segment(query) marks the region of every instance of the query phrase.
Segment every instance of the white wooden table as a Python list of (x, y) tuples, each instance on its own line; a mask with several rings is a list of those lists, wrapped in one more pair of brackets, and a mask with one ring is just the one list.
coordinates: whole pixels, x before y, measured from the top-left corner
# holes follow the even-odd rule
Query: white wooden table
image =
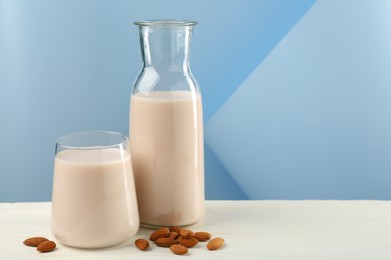
[(85, 250), (72, 248), (59, 244), (56, 251), (44, 254), (37, 252), (34, 248), (23, 245), (23, 240), (28, 237), (35, 236), (43, 236), (53, 239), (50, 229), (50, 203), (0, 203), (0, 258), (5, 260), (12, 259), (96, 259), (174, 259), (178, 258), (189, 259), (260, 259), (298, 259), (302, 260), (331, 259), (361, 259), (376, 260), (391, 259), (391, 201), (206, 201), (206, 209), (205, 218), (198, 224), (188, 227), (194, 231), (207, 231), (226, 240), (226, 244), (221, 250), (209, 251), (205, 249), (205, 243), (200, 243), (185, 256), (173, 255), (168, 248), (160, 248), (151, 244), (152, 249), (146, 252), (140, 251), (134, 246), (134, 240), (138, 238), (147, 238), (152, 230), (141, 228), (137, 235), (126, 243), (116, 247), (96, 250)]

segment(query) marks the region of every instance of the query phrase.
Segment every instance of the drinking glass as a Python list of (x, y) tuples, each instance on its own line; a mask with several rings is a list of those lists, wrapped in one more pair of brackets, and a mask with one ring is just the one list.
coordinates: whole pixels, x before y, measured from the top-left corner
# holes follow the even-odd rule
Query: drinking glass
[(100, 131), (86, 131), (69, 134), (59, 138), (56, 143), (52, 199), (52, 212), (51, 225), (52, 233), (60, 243), (70, 246), (84, 248), (99, 248), (112, 246), (120, 244), (136, 234), (139, 228), (139, 216), (130, 153), (129, 140), (126, 136), (116, 132)]

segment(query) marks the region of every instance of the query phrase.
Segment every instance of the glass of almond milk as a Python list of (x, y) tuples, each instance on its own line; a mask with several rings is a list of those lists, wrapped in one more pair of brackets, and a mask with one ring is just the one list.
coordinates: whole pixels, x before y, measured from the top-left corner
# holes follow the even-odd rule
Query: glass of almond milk
[(130, 153), (129, 140), (126, 136), (116, 132), (100, 131), (87, 131), (69, 134), (59, 138), (56, 143), (52, 200), (52, 214), (51, 225), (52, 233), (60, 243), (73, 247), (88, 248), (101, 248), (121, 244), (137, 233), (140, 223)]

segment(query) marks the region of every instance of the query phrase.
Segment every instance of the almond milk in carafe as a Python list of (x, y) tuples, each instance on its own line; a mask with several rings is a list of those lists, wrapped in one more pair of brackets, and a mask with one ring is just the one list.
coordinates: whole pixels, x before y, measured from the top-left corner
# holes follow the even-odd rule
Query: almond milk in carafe
[(136, 22), (139, 27), (141, 49), (143, 61), (143, 68), (134, 86), (131, 97), (130, 114), (130, 129), (131, 151), (141, 224), (156, 226), (180, 226), (192, 224), (200, 220), (203, 215), (204, 207), (204, 166), (202, 104), (200, 91), (191, 73), (189, 65), (189, 49), (191, 33), (196, 22), (190, 21), (166, 20), (153, 20)]

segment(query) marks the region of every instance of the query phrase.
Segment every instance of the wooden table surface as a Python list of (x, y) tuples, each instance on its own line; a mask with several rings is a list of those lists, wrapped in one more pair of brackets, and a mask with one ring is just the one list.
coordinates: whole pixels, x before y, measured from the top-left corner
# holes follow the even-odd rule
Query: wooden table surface
[(215, 251), (207, 251), (205, 243), (199, 243), (195, 248), (191, 248), (188, 255), (182, 256), (173, 255), (168, 248), (161, 248), (151, 243), (151, 250), (144, 252), (137, 249), (134, 245), (134, 240), (138, 238), (147, 238), (152, 231), (141, 227), (137, 235), (124, 244), (110, 248), (94, 250), (75, 249), (59, 244), (55, 251), (43, 254), (38, 252), (34, 248), (25, 246), (22, 242), (27, 238), (33, 236), (42, 236), (53, 239), (50, 229), (50, 214), (51, 206), (50, 202), (36, 203), (0, 203), (0, 259), (93, 259), (183, 259), (261, 259), (298, 259), (302, 260), (331, 259), (361, 259), (376, 260), (391, 259), (391, 201), (205, 201), (205, 216), (203, 220), (189, 228), (195, 231), (206, 231), (224, 238), (226, 243), (222, 249)]

